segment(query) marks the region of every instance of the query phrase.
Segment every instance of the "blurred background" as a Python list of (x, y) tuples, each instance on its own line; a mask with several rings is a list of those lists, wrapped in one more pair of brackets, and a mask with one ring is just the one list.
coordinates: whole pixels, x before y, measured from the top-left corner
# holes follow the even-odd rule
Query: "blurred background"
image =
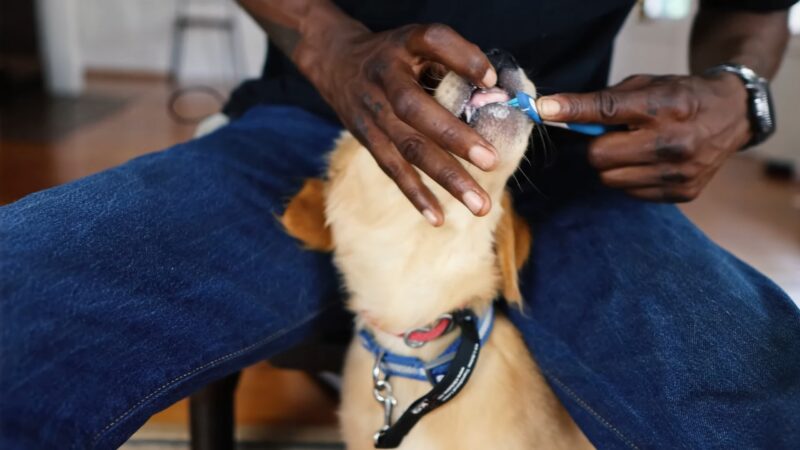
[[(0, 204), (10, 203), (30, 193), (79, 178), (119, 164), (144, 153), (160, 150), (191, 138), (199, 120), (218, 111), (232, 87), (245, 78), (258, 76), (265, 58), (265, 36), (231, 0), (0, 0)], [(800, 6), (791, 11), (792, 39), (782, 69), (773, 84), (779, 126), (776, 135), (761, 147), (732, 158), (699, 199), (682, 207), (689, 217), (717, 242), (774, 279), (796, 300), (800, 300), (800, 91)], [(302, 372), (281, 370), (264, 363), (245, 371), (236, 392), (236, 419), (241, 448), (339, 448), (335, 428), (335, 397), (311, 376)], [(645, 0), (632, 12), (618, 40), (611, 81), (616, 82), (633, 73), (686, 73), (687, 47), (691, 13), (696, 6), (692, 0)], [(188, 448), (188, 402), (182, 401), (155, 417), (127, 444), (126, 448)]]

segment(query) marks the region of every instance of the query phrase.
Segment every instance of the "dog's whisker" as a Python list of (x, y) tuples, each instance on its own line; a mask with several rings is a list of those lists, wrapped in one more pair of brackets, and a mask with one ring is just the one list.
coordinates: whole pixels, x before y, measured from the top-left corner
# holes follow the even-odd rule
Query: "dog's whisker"
[[(543, 153), (544, 166), (547, 167), (552, 163), (552, 157), (555, 155), (552, 151), (554, 148), (553, 142), (549, 136), (548, 130), (544, 127), (538, 127), (535, 131), (538, 137)], [(530, 138), (533, 139), (533, 134)]]
[(517, 185), (519, 190), (522, 191), (523, 189), (521, 184), (516, 176), (516, 172), (515, 174), (512, 174), (512, 180), (513, 178)]
[(554, 161), (555, 155), (555, 145), (551, 138), (550, 139), (549, 132), (545, 129), (543, 129), (540, 136), (543, 140), (547, 141), (542, 143), (544, 147), (545, 165), (547, 166), (551, 165)]
[(538, 190), (538, 189), (535, 184), (525, 171), (519, 171), (528, 182), (531, 186)]

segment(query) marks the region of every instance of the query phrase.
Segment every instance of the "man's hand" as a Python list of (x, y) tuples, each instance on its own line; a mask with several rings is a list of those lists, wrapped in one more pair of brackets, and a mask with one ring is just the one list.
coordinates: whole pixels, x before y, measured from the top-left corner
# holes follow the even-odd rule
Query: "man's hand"
[(440, 105), (420, 85), (419, 78), (433, 65), (451, 70), (477, 85), (487, 87), (496, 84), (497, 75), (482, 50), (445, 25), (413, 25), (380, 33), (373, 33), (358, 24), (346, 22), (331, 35), (324, 48), (305, 49), (301, 44), (295, 52), (296, 63), (337, 113), (347, 127), (372, 154), (379, 165), (432, 225), (440, 225), (444, 219), (439, 203), (412, 166), (417, 167), (461, 201), (476, 215), (485, 215), (491, 207), (491, 199), (451, 154), (457, 155), (484, 170), (491, 170), (497, 163), (497, 152), (490, 143)]
[(564, 94), (540, 98), (537, 105), (542, 117), (547, 120), (606, 123), (627, 125), (631, 131), (611, 133), (596, 139), (589, 148), (590, 162), (598, 169), (605, 184), (622, 189), (639, 198), (658, 201), (687, 201), (695, 198), (729, 155), (744, 146), (750, 139), (750, 126), (747, 116), (747, 93), (741, 81), (734, 75), (726, 73), (713, 77), (700, 76), (706, 68), (725, 62), (744, 64), (766, 78), (772, 78), (778, 69), (789, 38), (786, 10), (771, 10), (767, 3), (753, 11), (721, 7), (722, 0), (701, 0), (699, 12), (695, 19), (691, 40), (690, 65), (693, 76), (634, 76), (611, 88), (599, 92), (576, 95)]
[(639, 75), (630, 77), (617, 85), (602, 91), (583, 94), (562, 94), (539, 98), (537, 107), (543, 119), (570, 122), (591, 122), (629, 126), (629, 131), (613, 132), (595, 139), (589, 147), (589, 161), (600, 173), (602, 181), (608, 186), (622, 189), (636, 197), (653, 201), (684, 202), (696, 198), (727, 157), (741, 148), (749, 141), (751, 134), (747, 111), (747, 94), (742, 82), (733, 74), (721, 74), (714, 77), (688, 76), (659, 76)]
[(423, 182), (414, 165), (461, 201), (476, 215), (485, 215), (491, 209), (491, 199), (453, 155), (457, 155), (484, 170), (492, 170), (498, 164), (498, 153), (491, 144), (437, 103), (419, 84), (421, 76), (434, 67), (439, 75), (449, 69), (478, 86), (488, 88), (496, 84), (497, 74), (481, 50), (445, 25), (411, 25), (374, 34), (362, 24), (347, 16), (329, 0), (237, 0), (267, 32), (271, 41), (287, 54), (332, 107), (346, 126), (372, 154), (380, 166), (430, 223), (436, 226), (443, 224), (444, 218), (440, 204)]

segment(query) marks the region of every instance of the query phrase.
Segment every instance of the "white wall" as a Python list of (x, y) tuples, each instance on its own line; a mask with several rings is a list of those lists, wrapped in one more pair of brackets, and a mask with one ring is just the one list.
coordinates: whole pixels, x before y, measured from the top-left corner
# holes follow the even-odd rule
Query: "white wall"
[[(632, 74), (644, 73), (661, 74), (683, 74), (688, 72), (688, 41), (691, 19), (657, 22), (641, 20), (636, 9), (628, 19), (618, 39), (611, 74), (611, 82), (615, 83)], [(772, 86), (776, 104), (778, 129), (775, 135), (767, 142), (755, 150), (755, 154), (794, 162), (796, 168), (800, 169), (800, 36), (793, 36), (784, 63)]]
[[(166, 72), (169, 68), (173, 21), (177, 8), (177, 0), (78, 0), (78, 22), (80, 26), (80, 44), (85, 66), (90, 69), (127, 70), (149, 72)], [(229, 47), (225, 34), (217, 30), (199, 29), (186, 33), (182, 74), (185, 79), (199, 80), (230, 80), (232, 75)], [(236, 18), (243, 44), (240, 50), (245, 75), (252, 77), (259, 75), (265, 52), (264, 34), (246, 14), (236, 7)], [(224, 14), (225, 4), (235, 4), (234, 0), (191, 0), (193, 10), (211, 14)]]
[(46, 77), (46, 82), (49, 92), (61, 96), (77, 96), (82, 92), (84, 85), (84, 77), (77, 18), (78, 14), (76, 0), (38, 0), (36, 5), (38, 30), (41, 37), (40, 42)]

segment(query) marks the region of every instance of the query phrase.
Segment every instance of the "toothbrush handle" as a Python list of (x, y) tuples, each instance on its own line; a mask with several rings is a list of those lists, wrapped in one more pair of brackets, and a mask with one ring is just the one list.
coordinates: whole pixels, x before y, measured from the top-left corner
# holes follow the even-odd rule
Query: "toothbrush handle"
[(611, 131), (617, 131), (624, 128), (617, 126), (608, 126), (600, 124), (586, 123), (570, 123), (566, 126), (571, 130), (583, 134), (593, 136), (599, 136)]

